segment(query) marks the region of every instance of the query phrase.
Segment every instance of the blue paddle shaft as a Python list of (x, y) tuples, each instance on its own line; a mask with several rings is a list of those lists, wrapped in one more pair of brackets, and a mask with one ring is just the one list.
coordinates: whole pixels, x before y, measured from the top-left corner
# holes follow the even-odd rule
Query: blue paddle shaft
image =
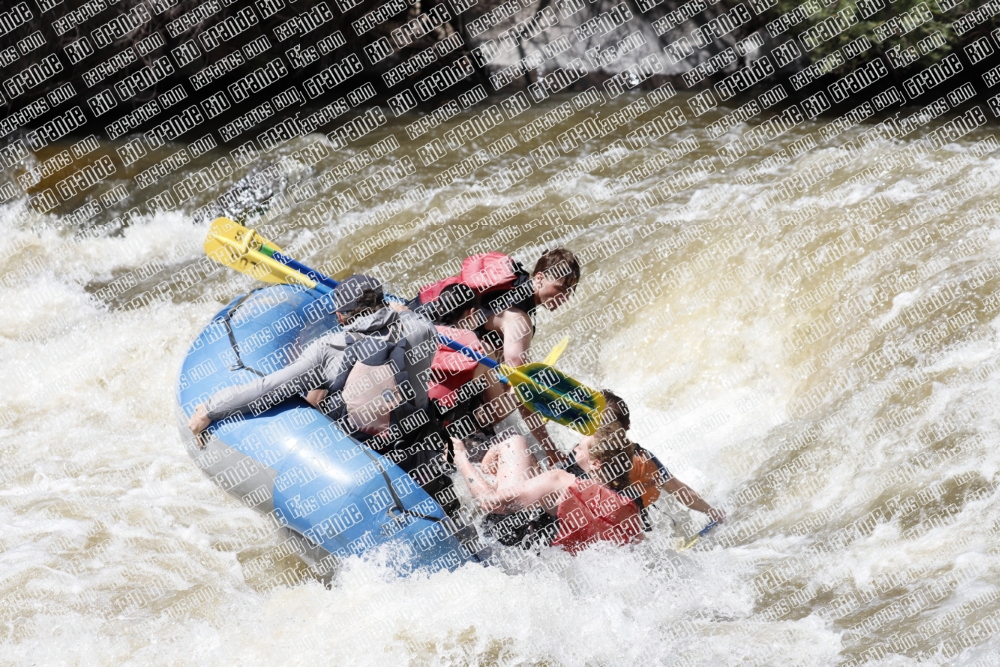
[(448, 347), (454, 350), (461, 352), (471, 359), (492, 369), (497, 369), (500, 365), (497, 361), (485, 355), (478, 353), (471, 349), (452, 339), (439, 335), (443, 343)]
[[(497, 369), (500, 365), (497, 361), (485, 355), (481, 354), (454, 340), (439, 334), (438, 337), (443, 344), (452, 349), (460, 352), (475, 361), (491, 369)], [(509, 383), (508, 378), (501, 373), (497, 373), (497, 377), (504, 383)]]
[(273, 259), (302, 273), (311, 279), (319, 283), (325, 284), (328, 288), (335, 288), (338, 283), (334, 280), (315, 270), (275, 250), (272, 255)]
[(314, 289), (324, 295), (332, 295), (334, 291), (332, 288), (320, 282), (316, 282)]

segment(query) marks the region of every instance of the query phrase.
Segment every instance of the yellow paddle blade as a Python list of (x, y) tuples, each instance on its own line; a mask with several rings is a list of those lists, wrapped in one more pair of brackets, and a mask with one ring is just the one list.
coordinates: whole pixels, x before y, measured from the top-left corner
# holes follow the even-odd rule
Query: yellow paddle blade
[[(317, 284), (297, 271), (263, 254), (258, 250), (265, 242), (254, 230), (245, 227), (227, 218), (218, 218), (213, 222), (204, 245), (204, 250), (208, 256), (219, 263), (264, 282), (278, 284), (298, 284), (312, 289)], [(268, 244), (272, 249), (280, 251), (278, 247)]]
[[(556, 346), (555, 345), (542, 362), (544, 364), (553, 367), (567, 347), (570, 339), (567, 335)], [(549, 421), (549, 418), (543, 417), (543, 421)]]
[(569, 336), (565, 337), (555, 346), (552, 349), (542, 362), (544, 364), (550, 366), (554, 366), (569, 344), (570, 339)]
[(207, 255), (222, 244), (216, 237), (223, 237), (240, 245), (245, 245), (249, 248), (259, 250), (265, 244), (270, 248), (281, 253), (281, 248), (272, 242), (268, 241), (252, 230), (228, 218), (221, 217), (214, 220), (210, 228), (204, 247)]

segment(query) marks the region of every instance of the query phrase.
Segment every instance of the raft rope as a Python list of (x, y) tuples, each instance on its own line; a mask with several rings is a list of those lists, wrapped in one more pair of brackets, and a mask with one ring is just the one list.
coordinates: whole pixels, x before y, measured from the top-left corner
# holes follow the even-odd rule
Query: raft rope
[[(442, 518), (419, 513), (404, 507), (402, 501), (397, 494), (385, 469), (381, 462), (373, 456), (372, 451), (366, 446), (362, 444), (356, 444), (376, 466), (383, 478), (396, 508), (401, 514), (405, 514), (418, 519), (423, 519), (438, 523), (443, 523), (447, 520), (454, 526), (454, 522), (450, 517)], [(452, 527), (452, 531), (456, 538), (463, 544), (470, 555), (470, 559), (474, 562), (484, 562), (481, 556), (466, 545), (456, 530)]]
[(241, 297), (228, 311), (222, 320), (225, 326), (227, 332), (231, 347), (236, 358), (237, 362), (229, 367), (229, 371), (245, 370), (249, 371), (261, 377), (265, 377), (265, 374), (254, 368), (245, 365), (241, 357), (239, 349), (231, 323), (231, 319), (238, 309), (242, 306), (245, 301), (257, 291), (264, 288), (259, 287), (253, 289)]
[(372, 451), (366, 446), (362, 444), (356, 444), (376, 466), (384, 480), (387, 488), (398, 511), (402, 514), (406, 514), (415, 518), (428, 520), (434, 522), (441, 522), (445, 519), (438, 517), (425, 515), (406, 508), (403, 504), (401, 499), (396, 492), (384, 467), (380, 461), (374, 457)]

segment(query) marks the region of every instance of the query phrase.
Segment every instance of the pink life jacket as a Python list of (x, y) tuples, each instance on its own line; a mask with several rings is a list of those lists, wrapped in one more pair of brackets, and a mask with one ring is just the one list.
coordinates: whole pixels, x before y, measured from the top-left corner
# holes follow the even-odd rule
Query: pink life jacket
[(594, 480), (578, 478), (568, 490), (568, 496), (558, 507), (558, 531), (551, 544), (575, 553), (596, 541), (607, 540), (622, 545), (641, 537), (644, 531), (642, 521), (635, 503)]
[[(432, 372), (428, 380), (428, 397), (436, 401), (446, 409), (451, 409), (456, 403), (455, 392), (474, 377), (478, 363), (461, 352), (452, 349), (440, 343), (431, 365)], [(485, 354), (479, 339), (473, 331), (437, 325), (437, 332), (458, 342), (481, 354)]]
[(435, 300), (446, 287), (461, 283), (469, 287), (478, 295), (511, 289), (528, 275), (518, 262), (506, 254), (498, 252), (489, 252), (468, 257), (463, 261), (460, 273), (425, 286), (419, 292), (420, 304), (426, 304)]

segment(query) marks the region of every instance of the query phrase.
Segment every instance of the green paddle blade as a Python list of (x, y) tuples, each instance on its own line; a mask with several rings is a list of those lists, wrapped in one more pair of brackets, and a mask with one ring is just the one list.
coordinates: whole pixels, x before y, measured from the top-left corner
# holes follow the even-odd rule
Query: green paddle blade
[(530, 409), (551, 420), (574, 429), (585, 435), (591, 435), (600, 425), (601, 415), (606, 403), (602, 394), (546, 364), (536, 362), (517, 367), (516, 371), (509, 374), (508, 378), (523, 403)]

